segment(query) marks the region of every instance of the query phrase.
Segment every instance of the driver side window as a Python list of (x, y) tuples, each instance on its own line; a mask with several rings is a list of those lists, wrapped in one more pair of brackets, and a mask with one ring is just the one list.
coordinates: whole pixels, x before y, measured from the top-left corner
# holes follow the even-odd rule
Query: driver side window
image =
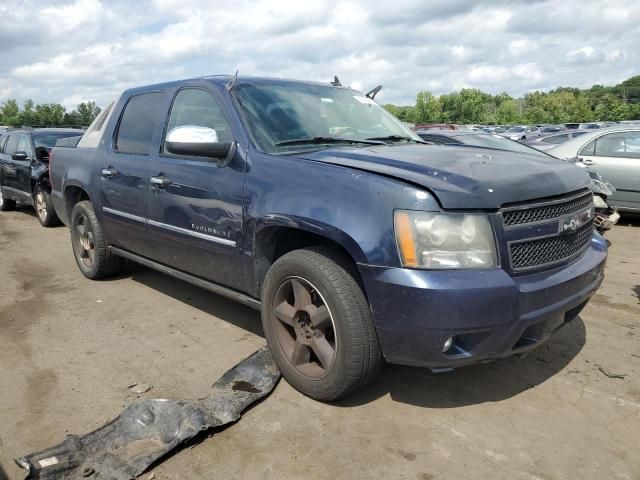
[[(229, 125), (216, 101), (209, 93), (204, 90), (196, 88), (187, 88), (179, 91), (176, 95), (172, 106), (168, 124), (165, 134), (165, 138), (171, 130), (177, 127), (189, 125), (210, 128), (216, 131), (219, 143), (228, 143), (233, 141)], [(167, 146), (163, 146), (163, 152), (168, 153), (166, 147)]]
[(16, 151), (19, 152), (24, 152), (26, 153), (28, 158), (32, 157), (31, 156), (29, 141), (26, 135), (20, 135), (18, 141), (18, 143)]

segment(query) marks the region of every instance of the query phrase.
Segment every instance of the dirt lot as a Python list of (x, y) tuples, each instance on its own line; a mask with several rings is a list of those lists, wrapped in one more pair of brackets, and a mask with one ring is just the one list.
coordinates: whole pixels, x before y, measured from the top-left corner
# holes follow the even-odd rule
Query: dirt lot
[[(240, 422), (175, 454), (154, 468), (155, 479), (287, 479), (398, 478), (419, 480), (477, 478), (534, 479), (640, 479), (640, 220), (625, 219), (607, 237), (612, 243), (605, 284), (579, 318), (542, 347), (524, 359), (511, 359), (442, 374), (404, 367), (386, 367), (378, 381), (361, 395), (339, 405), (326, 405), (304, 398), (282, 380), (271, 397), (251, 409)], [(118, 415), (123, 406), (137, 400), (126, 387), (135, 382), (154, 385), (147, 398), (197, 398), (207, 394), (209, 385), (222, 373), (264, 343), (257, 312), (142, 267), (129, 266), (126, 274), (110, 281), (92, 282), (82, 277), (73, 260), (66, 228), (43, 229), (28, 210), (0, 214), (0, 461), (10, 479), (24, 477), (11, 459), (59, 443), (67, 433), (86, 433)], [(625, 378), (610, 378), (607, 374), (620, 374)]]

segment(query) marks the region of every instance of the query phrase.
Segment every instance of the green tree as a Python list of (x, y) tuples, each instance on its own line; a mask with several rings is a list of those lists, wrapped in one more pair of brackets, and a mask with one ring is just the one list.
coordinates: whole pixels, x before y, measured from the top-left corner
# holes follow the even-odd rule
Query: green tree
[(20, 126), (20, 110), (18, 105), (15, 99), (9, 99), (3, 103), (1, 110), (1, 115), (2, 123), (9, 126)]
[(416, 99), (416, 104), (414, 118), (415, 123), (432, 123), (440, 121), (441, 112), (440, 105), (437, 98), (429, 91), (418, 92)]

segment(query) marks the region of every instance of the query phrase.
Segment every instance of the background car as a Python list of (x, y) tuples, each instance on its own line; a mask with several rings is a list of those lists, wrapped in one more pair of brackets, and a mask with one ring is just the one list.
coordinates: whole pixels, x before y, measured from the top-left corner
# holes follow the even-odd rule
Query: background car
[(51, 201), (48, 169), (51, 150), (60, 139), (70, 137), (79, 138), (85, 131), (78, 129), (44, 128), (36, 129), (21, 129), (11, 130), (0, 135), (0, 210), (11, 210), (19, 203), (29, 205), (35, 208), (38, 219), (43, 226), (48, 227), (56, 225), (59, 221)]
[(510, 128), (505, 132), (500, 134), (503, 136), (512, 140), (523, 141), (528, 139), (528, 138), (540, 136), (541, 135), (539, 127), (533, 126), (517, 125)]
[(505, 138), (499, 135), (494, 135), (479, 131), (463, 131), (459, 130), (453, 131), (438, 131), (425, 130), (416, 132), (416, 134), (426, 141), (432, 143), (444, 145), (469, 146), (522, 153), (545, 155), (548, 159), (548, 156), (525, 144)]
[(566, 130), (559, 133), (555, 133), (529, 139), (524, 142), (528, 145), (539, 150), (544, 151), (550, 150), (558, 145), (592, 131), (593, 130)]
[(592, 122), (590, 123), (566, 123), (564, 124), (567, 129), (599, 129), (600, 125), (598, 123)]
[(618, 207), (621, 211), (640, 212), (640, 127), (612, 127), (605, 129), (598, 129), (561, 144), (547, 152), (557, 158), (568, 159), (577, 157), (585, 164), (590, 166), (599, 173), (617, 189), (610, 199), (610, 203)]

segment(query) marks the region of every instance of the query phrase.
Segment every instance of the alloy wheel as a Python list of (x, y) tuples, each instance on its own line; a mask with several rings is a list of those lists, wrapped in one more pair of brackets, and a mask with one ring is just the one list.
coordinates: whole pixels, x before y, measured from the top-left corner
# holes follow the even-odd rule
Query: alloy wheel
[(44, 221), (46, 219), (47, 215), (47, 206), (45, 200), (44, 195), (41, 191), (37, 193), (36, 198), (36, 210), (38, 215), (40, 219)]
[(308, 281), (300, 277), (289, 277), (282, 282), (278, 288), (274, 297), (271, 321), (279, 349), (290, 364), (304, 376), (311, 379), (322, 379), (328, 375), (336, 359), (337, 343), (335, 324), (331, 313), (326, 303), (316, 288)]
[(0, 209), (3, 206), (4, 202), (2, 190), (1, 186), (0, 188)]
[(94, 233), (91, 224), (85, 215), (81, 213), (77, 217), (74, 229), (74, 248), (77, 256), (87, 268), (91, 268), (95, 260), (95, 244)]

